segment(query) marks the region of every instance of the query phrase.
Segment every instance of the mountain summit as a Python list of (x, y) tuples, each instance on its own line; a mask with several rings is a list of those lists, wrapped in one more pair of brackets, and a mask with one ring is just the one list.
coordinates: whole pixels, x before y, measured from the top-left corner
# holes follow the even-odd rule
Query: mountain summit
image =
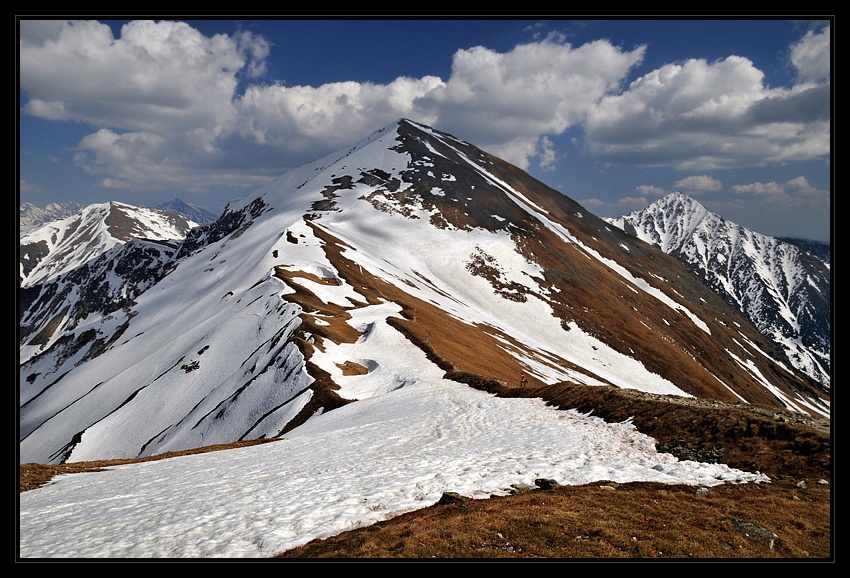
[[(278, 436), (323, 413), (422, 381), (449, 379), (485, 389), (494, 383), (519, 387), (522, 374), (534, 384), (568, 382), (788, 408), (800, 412), (829, 415), (829, 399), (807, 376), (787, 365), (781, 350), (678, 260), (589, 213), (578, 204), (515, 167), (451, 135), (402, 118), (337, 153), (290, 171), (228, 207), (217, 221), (191, 229), (183, 240), (157, 251), (149, 240), (126, 244), (43, 287), (36, 287), (21, 320), (20, 460), (48, 463), (143, 456), (233, 441)], [(79, 300), (76, 295), (101, 295), (97, 288), (107, 282), (114, 298)], [(136, 251), (139, 257), (123, 259), (120, 251)]]
[(830, 387), (831, 356), (831, 273), (828, 264), (793, 244), (746, 229), (709, 211), (694, 199), (681, 193), (672, 193), (645, 208), (620, 218), (606, 220), (677, 258), (703, 278), (726, 300), (745, 314), (763, 334), (780, 346), (795, 367), (820, 383), (828, 391)]

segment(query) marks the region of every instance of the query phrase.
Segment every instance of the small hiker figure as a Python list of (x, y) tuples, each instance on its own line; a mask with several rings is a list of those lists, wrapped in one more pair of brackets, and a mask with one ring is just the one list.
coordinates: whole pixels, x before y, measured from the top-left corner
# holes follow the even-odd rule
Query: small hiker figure
[(528, 380), (525, 374), (523, 373), (522, 372), (520, 382), (520, 386), (524, 388), (528, 383)]

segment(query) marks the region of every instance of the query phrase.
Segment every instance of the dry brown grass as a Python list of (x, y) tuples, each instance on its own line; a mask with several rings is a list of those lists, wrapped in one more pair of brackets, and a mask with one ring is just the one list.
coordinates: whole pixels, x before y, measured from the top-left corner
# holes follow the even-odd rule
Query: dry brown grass
[[(726, 485), (710, 489), (708, 495), (697, 495), (693, 487), (651, 483), (607, 484), (603, 482), (582, 486), (568, 486), (446, 505), (437, 505), (323, 540), (316, 540), (281, 554), (278, 559), (307, 558), (534, 558), (579, 559), (621, 558), (734, 559), (765, 558), (827, 559), (831, 556), (829, 488), (813, 485), (803, 491), (788, 483), (740, 486)], [(773, 547), (763, 539), (740, 532), (735, 520), (753, 521), (779, 536)]]

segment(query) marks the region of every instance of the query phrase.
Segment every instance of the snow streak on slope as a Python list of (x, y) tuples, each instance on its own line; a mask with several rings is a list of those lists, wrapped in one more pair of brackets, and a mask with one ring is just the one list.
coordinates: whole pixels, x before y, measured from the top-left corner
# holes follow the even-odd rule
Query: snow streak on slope
[[(588, 335), (575, 325), (565, 332), (547, 304), (533, 297), (522, 303), (506, 299), (493, 292), (491, 285), (484, 279), (472, 275), (465, 269), (465, 260), (474, 247), (479, 247), (494, 257), (511, 274), (514, 281), (528, 283), (523, 271), (533, 271), (534, 267), (512, 250), (512, 241), (503, 234), (484, 231), (448, 231), (425, 226), (411, 236), (411, 226), (392, 216), (376, 215), (367, 221), (382, 232), (379, 238), (348, 225), (336, 227), (332, 218), (325, 225), (352, 248), (346, 255), (363, 267), (390, 283), (404, 288), (406, 292), (437, 305), (441, 309), (470, 325), (483, 324), (496, 328), (522, 342), (531, 350), (548, 352), (580, 364), (598, 376), (606, 377), (621, 386), (659, 393), (688, 395), (667, 380), (649, 372), (637, 361), (621, 354)], [(544, 382), (553, 382), (569, 379), (589, 384), (600, 382), (589, 374), (568, 373), (562, 369), (540, 366), (537, 373)], [(428, 249), (435, 246), (446, 247), (445, 251), (436, 253)], [(368, 256), (380, 254), (384, 259), (379, 263)], [(378, 253), (378, 245), (385, 246)], [(403, 262), (404, 270), (398, 267)]]
[[(490, 176), (494, 183), (503, 188), (510, 198), (557, 234), (565, 241), (578, 246), (588, 255), (609, 267), (613, 271), (646, 293), (658, 299), (673, 309), (683, 312), (701, 329), (707, 333), (711, 333), (707, 325), (697, 316), (642, 279), (636, 277), (614, 261), (605, 258), (588, 246), (583, 244), (561, 225), (550, 220), (544, 214), (545, 210), (535, 206), (520, 193), (501, 181)], [(484, 170), (478, 167), (482, 174), (487, 174)]]

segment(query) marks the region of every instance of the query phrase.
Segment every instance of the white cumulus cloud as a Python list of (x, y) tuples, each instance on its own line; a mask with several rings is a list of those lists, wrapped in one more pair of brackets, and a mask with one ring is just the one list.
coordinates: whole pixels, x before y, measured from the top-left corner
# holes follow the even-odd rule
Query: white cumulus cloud
[(47, 120), (82, 122), (93, 130), (77, 144), (77, 164), (102, 176), (104, 185), (142, 188), (174, 185), (199, 188), (225, 183), (250, 187), (348, 144), (403, 116), (451, 132), (527, 170), (532, 164), (548, 170), (560, 157), (552, 139), (573, 127), (584, 131), (578, 141), (595, 158), (606, 163), (670, 166), (691, 171), (817, 158), (830, 154), (829, 27), (808, 33), (788, 51), (800, 83), (790, 88), (770, 88), (751, 60), (735, 55), (713, 62), (695, 59), (662, 66), (625, 85), (630, 72), (643, 61), (647, 46), (624, 50), (603, 39), (574, 47), (555, 34), (501, 53), (481, 45), (455, 52), (449, 77), (400, 77), (383, 84), (342, 79), (317, 86), (290, 86), (265, 76), (273, 45), (261, 36), (245, 31), (208, 37), (185, 22), (130, 21), (115, 36), (108, 25), (94, 21), (21, 20), (20, 25), (20, 87), (26, 96), (22, 112)]
[(831, 26), (826, 26), (819, 31), (811, 30), (797, 43), (791, 47), (791, 61), (797, 71), (798, 77), (802, 82), (817, 82), (829, 80), (831, 70), (830, 61), (831, 43)]
[(585, 125), (588, 151), (595, 157), (611, 162), (644, 166), (670, 166), (683, 170), (700, 170), (762, 165), (766, 163), (813, 159), (828, 156), (830, 136), (829, 85), (812, 81), (827, 79), (830, 61), (828, 26), (825, 32), (808, 34), (792, 51), (792, 59), (805, 83), (789, 88), (771, 88), (765, 84), (764, 75), (749, 59), (735, 55), (713, 62), (697, 59), (665, 65), (635, 80), (622, 93), (605, 96), (590, 112)]
[(679, 180), (674, 184), (674, 188), (691, 194), (699, 194), (708, 191), (718, 191), (723, 189), (722, 183), (716, 178), (705, 175), (694, 175)]
[(468, 139), (521, 167), (528, 166), (530, 157), (542, 151), (544, 164), (551, 160), (545, 155), (549, 149), (542, 137), (560, 134), (570, 127), (584, 122), (588, 111), (603, 97), (618, 88), (631, 68), (643, 61), (645, 47), (641, 46), (630, 52), (623, 51), (606, 41), (595, 41), (576, 48), (553, 36), (540, 42), (518, 45), (508, 53), (499, 53), (481, 46), (458, 51), (453, 58), (451, 77), (445, 85), (428, 96), (438, 111), (439, 124), (452, 128), (452, 133)]

